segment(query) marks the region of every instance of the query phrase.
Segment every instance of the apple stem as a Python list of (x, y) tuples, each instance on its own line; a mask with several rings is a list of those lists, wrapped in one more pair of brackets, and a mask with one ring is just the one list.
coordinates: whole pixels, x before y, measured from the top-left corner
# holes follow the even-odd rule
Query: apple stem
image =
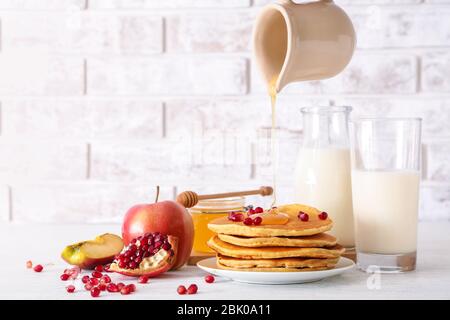
[(160, 188), (159, 184), (157, 187), (156, 185), (156, 196), (155, 203), (157, 203), (159, 198)]

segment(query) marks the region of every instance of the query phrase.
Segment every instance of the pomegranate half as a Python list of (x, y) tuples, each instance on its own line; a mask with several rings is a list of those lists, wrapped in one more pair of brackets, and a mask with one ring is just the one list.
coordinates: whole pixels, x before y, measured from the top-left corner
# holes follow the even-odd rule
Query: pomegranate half
[(176, 256), (178, 245), (178, 241), (177, 237), (162, 234), (158, 232), (153, 233), (147, 233), (132, 240), (115, 258), (111, 264), (109, 270), (128, 276), (140, 276), (155, 277), (167, 271), (172, 267), (176, 260)]

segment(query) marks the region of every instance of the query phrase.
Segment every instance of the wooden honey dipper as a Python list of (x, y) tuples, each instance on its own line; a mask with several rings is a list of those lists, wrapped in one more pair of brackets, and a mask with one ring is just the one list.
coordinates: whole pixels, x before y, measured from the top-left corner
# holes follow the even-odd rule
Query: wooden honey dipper
[(258, 189), (245, 191), (224, 193), (200, 195), (192, 191), (185, 191), (181, 193), (176, 197), (176, 201), (182, 205), (187, 208), (191, 208), (197, 204), (199, 200), (215, 199), (241, 196), (254, 195), (268, 196), (273, 194), (273, 188), (269, 186), (262, 186)]

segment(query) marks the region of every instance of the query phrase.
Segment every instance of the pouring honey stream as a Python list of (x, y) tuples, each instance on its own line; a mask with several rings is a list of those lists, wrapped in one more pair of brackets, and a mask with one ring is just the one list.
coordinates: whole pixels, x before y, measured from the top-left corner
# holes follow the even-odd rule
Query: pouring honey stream
[(273, 198), (271, 206), (273, 208), (276, 204), (277, 182), (276, 178), (278, 166), (278, 155), (276, 151), (277, 136), (276, 135), (276, 109), (277, 91), (276, 87), (278, 76), (274, 76), (271, 80), (268, 85), (268, 92), (270, 97), (271, 103), (271, 132), (270, 136), (271, 142), (271, 148), (270, 153), (271, 151), (272, 165), (272, 182), (274, 191), (273, 192)]

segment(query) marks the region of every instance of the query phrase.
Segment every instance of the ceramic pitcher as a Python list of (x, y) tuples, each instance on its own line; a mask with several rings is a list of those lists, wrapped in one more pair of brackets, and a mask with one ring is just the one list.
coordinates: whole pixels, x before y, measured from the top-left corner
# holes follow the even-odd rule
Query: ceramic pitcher
[(275, 78), (277, 92), (291, 82), (323, 79), (332, 77), (342, 71), (349, 62), (353, 54), (356, 43), (355, 32), (351, 21), (345, 12), (331, 0), (326, 0), (303, 3), (295, 3), (290, 0), (279, 0), (279, 2), (265, 6), (259, 14), (254, 27), (253, 36), (254, 53), (256, 61), (267, 83), (273, 82)]

